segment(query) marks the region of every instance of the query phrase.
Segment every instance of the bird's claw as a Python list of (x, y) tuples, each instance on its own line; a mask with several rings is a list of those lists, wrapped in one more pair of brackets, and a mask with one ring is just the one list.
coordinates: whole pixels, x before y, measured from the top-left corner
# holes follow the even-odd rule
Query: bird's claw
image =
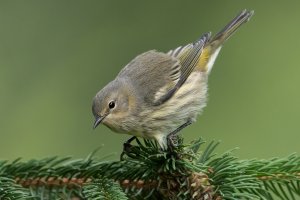
[(135, 137), (136, 136), (132, 137), (124, 143), (123, 144), (123, 150), (120, 156), (120, 159), (121, 161), (124, 160), (124, 156), (129, 152), (130, 152), (130, 151), (132, 147), (131, 142), (137, 138)]

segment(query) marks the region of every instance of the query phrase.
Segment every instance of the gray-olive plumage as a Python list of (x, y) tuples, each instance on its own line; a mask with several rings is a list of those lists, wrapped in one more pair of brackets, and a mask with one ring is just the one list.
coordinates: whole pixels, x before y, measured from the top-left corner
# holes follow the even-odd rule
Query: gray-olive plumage
[(119, 133), (123, 133), (157, 140), (161, 147), (165, 149), (167, 146), (167, 135), (185, 124), (195, 121), (197, 116), (206, 105), (207, 87), (207, 79), (216, 58), (223, 44), (241, 25), (249, 20), (254, 12), (244, 10), (236, 17), (221, 31), (212, 38), (210, 33), (206, 33), (198, 40), (185, 46), (179, 47), (166, 53), (163, 53), (153, 50), (143, 53), (135, 58), (121, 70), (117, 77), (97, 93), (93, 101), (93, 113), (96, 119), (94, 127), (102, 123), (114, 131)]

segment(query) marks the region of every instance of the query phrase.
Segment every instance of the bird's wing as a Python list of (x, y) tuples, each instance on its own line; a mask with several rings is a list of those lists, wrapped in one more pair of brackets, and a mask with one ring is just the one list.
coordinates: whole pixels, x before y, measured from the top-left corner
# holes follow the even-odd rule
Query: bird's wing
[(155, 102), (155, 105), (159, 105), (163, 103), (172, 97), (177, 90), (179, 89), (189, 76), (195, 68), (199, 65), (200, 61), (200, 57), (202, 52), (205, 45), (208, 41), (209, 41), (211, 33), (207, 33), (200, 37), (200, 39), (195, 42), (182, 47), (179, 47), (174, 50), (169, 51), (167, 54), (173, 57), (175, 57), (179, 59), (180, 69), (176, 75), (177, 75), (178, 79), (174, 87), (169, 90), (164, 94), (159, 97)]
[(143, 100), (156, 106), (160, 105), (170, 99), (186, 80), (198, 64), (204, 46), (210, 38), (210, 33), (203, 35), (200, 39), (195, 42), (182, 47), (180, 47), (167, 53), (161, 53), (153, 50), (144, 53), (138, 56), (122, 69), (116, 78), (124, 78), (131, 81), (130, 82), (136, 90), (134, 91), (139, 98), (143, 98)]

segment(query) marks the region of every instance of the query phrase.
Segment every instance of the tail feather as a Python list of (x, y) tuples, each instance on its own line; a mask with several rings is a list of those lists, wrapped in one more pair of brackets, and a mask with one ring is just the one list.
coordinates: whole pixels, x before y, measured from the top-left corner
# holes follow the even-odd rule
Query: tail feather
[(250, 20), (251, 17), (254, 13), (254, 11), (250, 11), (244, 10), (240, 13), (231, 21), (219, 32), (211, 39), (210, 45), (211, 45), (215, 46), (215, 50), (216, 49), (221, 45), (228, 39), (229, 39), (232, 34), (243, 24)]
[(230, 38), (230, 37), (242, 24), (246, 23), (250, 19), (254, 12), (255, 11), (250, 11), (244, 10), (240, 13), (231, 21), (219, 32), (206, 43), (200, 57), (197, 67), (200, 71), (208, 72), (209, 73), (210, 72), (216, 58), (223, 44), (226, 40)]

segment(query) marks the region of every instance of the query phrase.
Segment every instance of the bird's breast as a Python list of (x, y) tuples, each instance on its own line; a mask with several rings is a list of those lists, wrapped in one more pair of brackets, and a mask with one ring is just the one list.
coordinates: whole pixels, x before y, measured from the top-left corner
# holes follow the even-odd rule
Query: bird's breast
[(151, 106), (143, 110), (140, 115), (142, 129), (146, 135), (155, 132), (163, 132), (164, 134), (168, 134), (189, 120), (195, 121), (197, 116), (202, 110), (206, 105), (207, 85), (207, 74), (203, 72), (195, 71), (188, 78), (185, 82), (168, 101), (158, 106)]

